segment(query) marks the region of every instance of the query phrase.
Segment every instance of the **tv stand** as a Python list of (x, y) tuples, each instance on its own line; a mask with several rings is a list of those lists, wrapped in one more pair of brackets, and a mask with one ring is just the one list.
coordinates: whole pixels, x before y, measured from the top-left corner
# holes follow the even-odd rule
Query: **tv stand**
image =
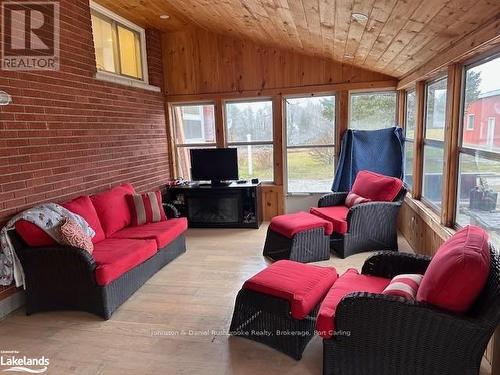
[(175, 186), (168, 188), (163, 199), (166, 202), (173, 204), (181, 213), (181, 215), (188, 218), (189, 226), (195, 228), (258, 228), (262, 222), (261, 195), (261, 183), (255, 184), (250, 183), (238, 184), (235, 182), (221, 184), (217, 181), (219, 183)]

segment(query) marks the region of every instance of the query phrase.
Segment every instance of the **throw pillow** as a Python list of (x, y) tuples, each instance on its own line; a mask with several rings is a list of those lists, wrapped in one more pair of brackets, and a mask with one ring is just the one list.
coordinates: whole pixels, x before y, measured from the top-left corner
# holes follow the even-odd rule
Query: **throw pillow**
[(398, 296), (411, 300), (415, 300), (417, 293), (418, 289), (423, 278), (423, 275), (419, 274), (402, 274), (394, 277), (391, 281), (389, 285), (383, 290), (382, 294)]
[(137, 226), (149, 223), (153, 223), (167, 220), (163, 207), (161, 194), (160, 190), (155, 192), (152, 192), (140, 194), (131, 194), (127, 195), (127, 199), (129, 206), (131, 217), (131, 226)]
[(93, 245), (92, 240), (84, 231), (78, 223), (73, 220), (69, 218), (65, 218), (62, 222), (59, 228), (61, 242), (64, 244), (75, 247), (88, 251), (91, 255), (94, 249)]
[(363, 197), (352, 192), (350, 192), (347, 196), (345, 202), (345, 206), (349, 208), (353, 207), (353, 206), (358, 204), (370, 202), (371, 200), (367, 198)]

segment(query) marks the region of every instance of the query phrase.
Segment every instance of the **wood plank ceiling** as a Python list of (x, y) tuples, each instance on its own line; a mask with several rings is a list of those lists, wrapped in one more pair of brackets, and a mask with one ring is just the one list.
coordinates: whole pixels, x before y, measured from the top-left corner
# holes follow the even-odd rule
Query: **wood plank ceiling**
[[(492, 19), (500, 19), (500, 0), (147, 0), (96, 0), (102, 5), (144, 27), (152, 27), (168, 32), (181, 30), (192, 25), (214, 32), (251, 40), (264, 45), (279, 47), (310, 55), (324, 57), (398, 77), (404, 76), (459, 39)], [(368, 16), (365, 20), (352, 17), (356, 13)], [(169, 19), (161, 19), (159, 15), (169, 15)]]

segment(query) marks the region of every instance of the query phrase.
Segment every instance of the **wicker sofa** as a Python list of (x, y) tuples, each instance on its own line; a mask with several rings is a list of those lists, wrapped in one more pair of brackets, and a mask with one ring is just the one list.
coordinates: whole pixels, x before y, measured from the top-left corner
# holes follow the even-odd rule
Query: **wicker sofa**
[[(179, 218), (176, 208), (166, 205), (165, 210), (168, 220), (134, 227), (126, 225), (112, 234), (106, 231), (105, 238), (94, 243), (94, 251), (92, 255), (82, 249), (55, 244), (34, 247), (27, 244), (34, 241), (16, 228), (8, 233), (25, 272), (26, 298), (26, 311), (27, 315), (37, 312), (55, 310), (81, 310), (96, 314), (106, 319), (154, 274), (171, 261), (186, 251), (185, 237), (184, 233), (187, 229), (187, 222), (185, 218)], [(126, 194), (120, 186), (106, 192), (101, 193), (104, 198), (102, 202), (110, 202), (110, 218), (115, 212), (118, 220), (120, 211), (116, 199), (111, 196), (115, 193)], [(88, 212), (76, 212), (83, 216), (89, 224), (96, 221), (90, 218)], [(88, 206), (91, 200), (80, 196), (76, 201), (82, 206), (82, 202)], [(104, 223), (105, 219), (102, 215), (98, 218)], [(129, 184), (126, 189), (131, 192)], [(103, 211), (97, 210), (98, 215)]]
[[(381, 294), (357, 292), (344, 297), (337, 307), (335, 317), (336, 329), (340, 334), (324, 340), (323, 375), (424, 375), (431, 374), (454, 375), (478, 375), (481, 360), (489, 340), (500, 321), (500, 257), (491, 247), (491, 259), (490, 271), (486, 285), (470, 310), (464, 315), (457, 315), (426, 304)], [(425, 273), (430, 261), (430, 257), (394, 252), (381, 252), (367, 259), (362, 269), (362, 274), (390, 279), (396, 275), (408, 273)], [(350, 336), (341, 334), (350, 331)]]

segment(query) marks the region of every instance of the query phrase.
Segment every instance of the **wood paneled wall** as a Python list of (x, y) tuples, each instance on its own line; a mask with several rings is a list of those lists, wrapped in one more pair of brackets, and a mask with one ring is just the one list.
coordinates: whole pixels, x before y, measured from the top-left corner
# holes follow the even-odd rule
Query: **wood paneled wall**
[(216, 143), (222, 148), (225, 143), (223, 138), (224, 131), (222, 107), (224, 100), (265, 96), (273, 99), (274, 139), (274, 184), (265, 186), (263, 192), (263, 211), (265, 220), (269, 220), (274, 216), (284, 212), (283, 116), (282, 100), (284, 95), (311, 95), (316, 93), (335, 92), (337, 96), (337, 130), (336, 141), (340, 144), (340, 136), (347, 127), (348, 99), (348, 90), (396, 87), (397, 81), (393, 77), (344, 64), (269, 47), (260, 46), (252, 42), (210, 33), (204, 30), (190, 29), (184, 31), (164, 34), (163, 46), (165, 78), (164, 85), (168, 103), (178, 102), (211, 101), (216, 105), (216, 127), (219, 138)]
[(186, 31), (164, 34), (163, 45), (164, 49), (165, 83), (167, 95), (193, 95), (211, 93), (227, 93), (282, 88), (291, 88), (315, 85), (393, 80), (394, 78), (386, 75), (323, 59), (299, 54), (274, 48), (260, 46), (252, 42), (210, 33), (204, 30), (192, 29)]

